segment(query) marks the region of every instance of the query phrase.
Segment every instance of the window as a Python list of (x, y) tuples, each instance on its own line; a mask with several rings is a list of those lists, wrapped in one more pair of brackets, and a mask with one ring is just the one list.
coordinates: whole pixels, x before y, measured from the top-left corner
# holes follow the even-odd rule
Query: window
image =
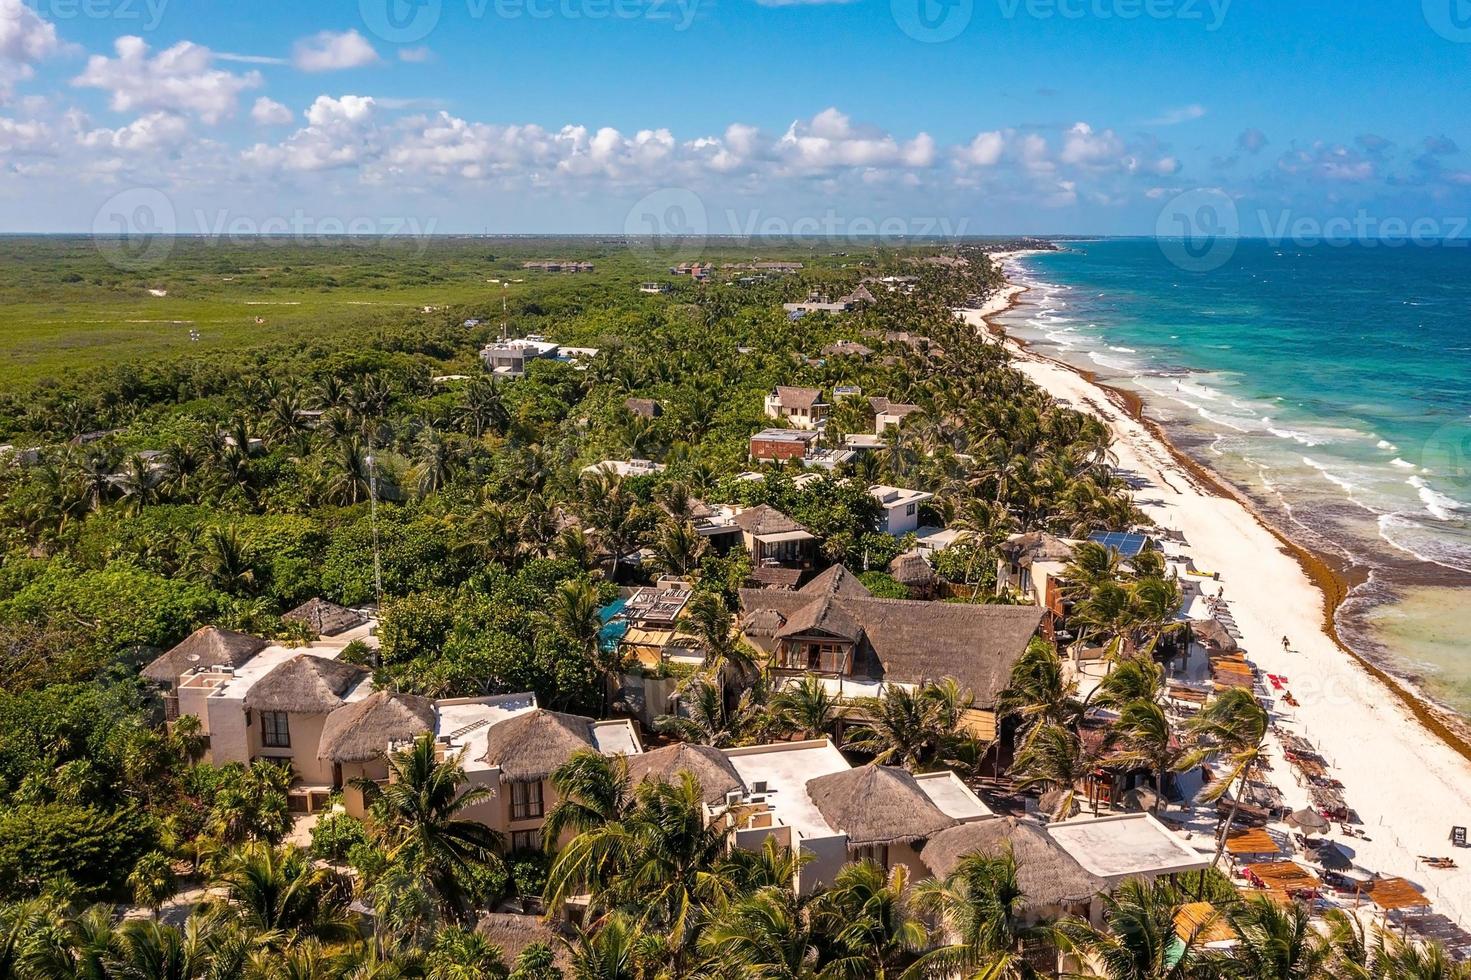
[(510, 840), (512, 852), (541, 850), (541, 832), (537, 829), (527, 831), (512, 831)]
[(511, 819), (515, 821), (543, 817), (543, 808), (542, 785), (540, 781), (532, 782), (512, 782), (511, 787)]
[(288, 716), (286, 712), (272, 711), (262, 711), (261, 715), (262, 735), (262, 745), (266, 747), (279, 748), (289, 748), (291, 744), (289, 731)]
[(905, 516), (915, 516), (917, 505), (913, 503), (908, 503), (905, 508)]

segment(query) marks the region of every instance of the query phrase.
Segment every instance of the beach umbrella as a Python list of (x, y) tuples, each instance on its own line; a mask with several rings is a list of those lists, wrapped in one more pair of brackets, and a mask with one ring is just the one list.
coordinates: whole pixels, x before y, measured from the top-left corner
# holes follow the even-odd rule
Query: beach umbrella
[(1307, 832), (1322, 832), (1332, 827), (1329, 821), (1317, 812), (1309, 808), (1292, 812), (1286, 819), (1289, 824), (1297, 827)]
[(1340, 845), (1333, 842), (1327, 842), (1316, 850), (1314, 857), (1318, 864), (1327, 870), (1338, 871), (1346, 871), (1352, 868), (1352, 862), (1349, 856)]

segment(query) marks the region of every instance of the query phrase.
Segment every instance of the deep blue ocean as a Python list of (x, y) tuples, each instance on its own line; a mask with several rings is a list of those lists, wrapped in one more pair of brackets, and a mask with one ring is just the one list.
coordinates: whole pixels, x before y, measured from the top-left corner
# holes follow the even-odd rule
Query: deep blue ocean
[(1471, 590), (1471, 243), (1386, 245), (1370, 242), (1297, 245), (1242, 239), (1225, 265), (1206, 272), (1181, 269), (1153, 238), (1065, 242), (1062, 251), (1025, 257), (1011, 265), (1012, 278), (1031, 287), (1017, 308), (1001, 320), (1009, 331), (1048, 353), (1138, 391), (1178, 445), (1246, 490), (1283, 529), (1306, 545), (1371, 573), (1371, 578), (1339, 616), (1345, 634), (1464, 712), (1471, 709)]

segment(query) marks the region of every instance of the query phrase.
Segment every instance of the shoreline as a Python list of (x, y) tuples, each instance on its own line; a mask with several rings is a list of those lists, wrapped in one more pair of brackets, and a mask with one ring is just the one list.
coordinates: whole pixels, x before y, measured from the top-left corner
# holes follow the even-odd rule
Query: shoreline
[[(1410, 683), (1350, 648), (1338, 633), (1335, 613), (1367, 572), (1340, 565), (1300, 544), (1271, 523), (1244, 492), (1175, 445), (1135, 393), (1100, 381), (1093, 372), (1059, 361), (1010, 336), (992, 319), (1015, 308), (1027, 289), (1011, 284), (982, 310), (958, 310), (965, 320), (1005, 345), (1018, 369), (1060, 402), (1102, 418), (1113, 434), (1120, 468), (1145, 478), (1135, 501), (1158, 525), (1181, 532), (1197, 565), (1217, 574), (1243, 634), (1241, 648), (1262, 671), (1291, 677), (1298, 707), (1270, 704), (1274, 722), (1315, 740), (1338, 772), (1348, 801), (1376, 842), (1349, 839), (1361, 866), (1414, 879), (1434, 899), (1437, 910), (1471, 926), (1471, 877), (1428, 870), (1419, 857), (1449, 852), (1449, 826), (1471, 823), (1471, 742), (1462, 729)], [(1306, 790), (1292, 782), (1285, 765), (1268, 774), (1295, 806), (1307, 804)], [(1018, 256), (1005, 254), (996, 256), (998, 263)], [(1290, 651), (1278, 641), (1290, 635)]]
[[(1044, 361), (1075, 374), (1107, 395), (1118, 408), (1146, 429), (1186, 472), (1208, 492), (1237, 502), (1294, 557), (1323, 597), (1323, 630), (1342, 651), (1392, 691), (1426, 728), (1471, 762), (1471, 724), (1418, 689), (1413, 679), (1400, 676), (1349, 646), (1338, 632), (1337, 613), (1356, 588), (1370, 579), (1367, 571), (1356, 574), (1354, 568), (1301, 544), (1274, 524), (1244, 491), (1178, 447), (1159, 422), (1149, 417), (1144, 399), (1137, 393), (1100, 380), (1096, 372), (1070, 364), (1038, 351), (1024, 339), (1012, 336), (991, 320), (1015, 309), (1029, 288), (1008, 281), (1001, 291), (975, 313), (989, 333), (1014, 352)], [(1001, 262), (1042, 252), (997, 253), (993, 258)]]

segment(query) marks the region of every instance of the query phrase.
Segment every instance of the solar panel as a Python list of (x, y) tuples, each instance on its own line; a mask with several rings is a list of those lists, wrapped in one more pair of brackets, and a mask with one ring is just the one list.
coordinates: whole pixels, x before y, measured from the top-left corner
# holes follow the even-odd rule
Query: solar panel
[(1117, 552), (1124, 558), (1131, 558), (1136, 557), (1148, 546), (1149, 538), (1145, 535), (1132, 532), (1095, 532), (1089, 536), (1089, 540)]

